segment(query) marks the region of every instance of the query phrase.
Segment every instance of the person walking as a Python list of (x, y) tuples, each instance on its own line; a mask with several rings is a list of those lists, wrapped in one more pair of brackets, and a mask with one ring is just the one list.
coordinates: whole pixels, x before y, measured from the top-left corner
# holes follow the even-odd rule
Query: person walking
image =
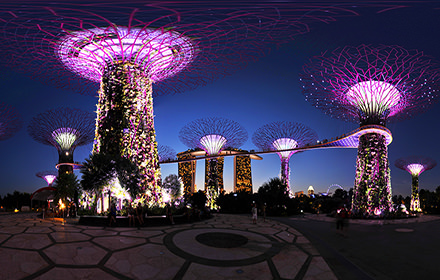
[(256, 205), (257, 204), (253, 204), (252, 211), (252, 220), (253, 224), (256, 224), (257, 222), (257, 210), (258, 212)]

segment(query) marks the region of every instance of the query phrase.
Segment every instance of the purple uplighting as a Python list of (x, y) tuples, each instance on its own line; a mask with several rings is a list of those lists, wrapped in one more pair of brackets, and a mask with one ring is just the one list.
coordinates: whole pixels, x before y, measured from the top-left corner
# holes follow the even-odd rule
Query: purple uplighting
[(391, 137), (391, 133), (383, 133), (388, 120), (410, 118), (418, 112), (424, 111), (438, 99), (439, 92), (438, 85), (440, 74), (438, 66), (432, 62), (431, 58), (416, 50), (407, 50), (398, 46), (388, 46), (382, 45), (375, 47), (368, 45), (361, 45), (357, 47), (347, 46), (312, 58), (303, 68), (300, 81), (303, 85), (303, 92), (307, 100), (332, 117), (360, 123), (360, 130), (370, 125), (383, 126), (378, 132), (370, 131), (359, 137), (358, 154), (356, 164), (356, 176), (353, 197), (352, 210), (355, 215), (370, 215), (385, 214), (391, 211), (391, 185), (387, 143), (389, 143), (387, 135)]
[(423, 172), (430, 169), (434, 168), (437, 164), (435, 160), (428, 157), (418, 156), (408, 156), (410, 157), (400, 158), (395, 162), (395, 166), (410, 173), (412, 177), (411, 200), (410, 206), (410, 210), (414, 212), (423, 212), (420, 206), (419, 189), (419, 175)]
[(111, 64), (117, 61), (129, 61), (135, 64), (145, 72), (149, 73), (150, 79), (156, 82), (167, 78), (176, 74), (186, 67), (193, 59), (197, 51), (197, 47), (190, 38), (184, 36), (177, 32), (169, 30), (146, 28), (131, 28), (116, 26), (111, 26), (104, 28), (95, 28), (82, 31), (78, 31), (72, 32), (60, 39), (58, 48), (56, 52), (60, 60), (73, 72), (91, 81), (100, 82), (106, 67)]
[(349, 121), (359, 122), (363, 124), (385, 124), (387, 120), (412, 118), (416, 113), (425, 111), (429, 106), (437, 100), (439, 92), (436, 84), (440, 79), (440, 74), (437, 66), (433, 63), (431, 58), (416, 50), (407, 50), (399, 46), (389, 46), (381, 45), (376, 47), (368, 45), (361, 45), (356, 47), (350, 46), (339, 48), (331, 52), (325, 52), (321, 55), (313, 57), (303, 68), (301, 79), (306, 99), (316, 107), (332, 117)]
[[(253, 133), (252, 141), (258, 148), (264, 151), (275, 151), (299, 147), (303, 147), (308, 144), (316, 144), (317, 138), (318, 138), (316, 132), (304, 125), (296, 122), (280, 121), (267, 124), (261, 127)], [(283, 151), (276, 153), (280, 156), (281, 162), (281, 179), (287, 186), (290, 192), (290, 181), (289, 177), (290, 172), (289, 161), (291, 155), (298, 151)]]
[(193, 149), (198, 148), (205, 150), (208, 155), (215, 155), (225, 148), (238, 148), (247, 140), (248, 136), (247, 132), (241, 125), (234, 121), (217, 117), (210, 117), (212, 118), (197, 119), (183, 127), (179, 133), (179, 137), (182, 143)]

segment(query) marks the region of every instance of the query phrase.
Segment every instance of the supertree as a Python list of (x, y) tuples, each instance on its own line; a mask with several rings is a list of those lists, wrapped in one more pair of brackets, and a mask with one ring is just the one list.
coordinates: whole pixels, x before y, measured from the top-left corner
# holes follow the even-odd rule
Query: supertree
[(58, 168), (59, 174), (68, 173), (72, 173), (74, 168), (73, 153), (76, 147), (88, 144), (93, 141), (95, 124), (95, 114), (77, 109), (65, 108), (57, 108), (39, 114), (32, 119), (29, 124), (27, 129), (29, 134), (34, 140), (43, 144), (56, 147), (59, 155)]
[(285, 42), (296, 35), (308, 32), (310, 24), (321, 22), (333, 22), (337, 17), (357, 14), (348, 6), (320, 3), (260, 3), (205, 1), (107, 1), (95, 3), (75, 3), (61, 0), (56, 2), (34, 1), (21, 1), (16, 5), (9, 3), (0, 6), (0, 18), (2, 22), (4, 61), (22, 71), (31, 71), (38, 78), (85, 93), (96, 94), (96, 83), (100, 83), (94, 148), (92, 153), (110, 153), (128, 157), (138, 165), (144, 177), (143, 186), (152, 192), (152, 197), (158, 199), (160, 174), (153, 117), (153, 83), (155, 95), (185, 91), (224, 75), (263, 54), (267, 45)]
[(176, 158), (176, 151), (172, 148), (166, 145), (158, 145), (158, 149), (157, 147), (158, 153), (158, 157), (159, 161), (163, 161), (172, 160)]
[(278, 154), (281, 160), (281, 181), (285, 183), (290, 195), (290, 177), (289, 179), (290, 171), (289, 163), (290, 157), (298, 151), (281, 151), (281, 150), (293, 149), (298, 147), (302, 147), (308, 144), (316, 143), (318, 138), (317, 133), (310, 128), (300, 123), (285, 121), (280, 121), (267, 124), (255, 131), (252, 138), (252, 142), (260, 149), (267, 151), (279, 151)]
[(58, 173), (57, 171), (41, 171), (36, 173), (36, 176), (45, 180), (50, 188), (52, 185), (54, 181), (57, 177)]
[(410, 211), (417, 212), (422, 212), (420, 207), (419, 190), (419, 175), (423, 172), (432, 169), (437, 165), (436, 161), (428, 157), (416, 156), (408, 156), (410, 157), (400, 158), (395, 161), (395, 166), (399, 168), (407, 171), (411, 174), (412, 178), (411, 201), (410, 207)]
[(361, 215), (380, 215), (388, 212), (392, 208), (390, 174), (387, 143), (392, 134), (385, 126), (387, 121), (409, 118), (418, 113), (426, 110), (438, 97), (439, 67), (433, 63), (431, 58), (416, 50), (407, 50), (401, 47), (381, 45), (375, 47), (368, 45), (361, 45), (356, 47), (349, 46), (314, 57), (304, 66), (301, 79), (306, 100), (334, 118), (358, 122), (362, 128), (374, 128), (374, 132), (360, 136), (356, 166), (356, 175), (353, 198), (352, 211)]
[(21, 129), (23, 124), (22, 119), (19, 113), (12, 107), (6, 104), (7, 103), (0, 102), (0, 141), (9, 139), (10, 138)]
[[(227, 148), (237, 148), (243, 144), (248, 138), (248, 134), (244, 128), (241, 125), (234, 121), (218, 117), (209, 117), (211, 118), (197, 119), (189, 123), (180, 130), (179, 137), (182, 143), (193, 149), (196, 148), (200, 148), (204, 150), (208, 156), (212, 156), (219, 155), (221, 151)], [(216, 157), (212, 157), (209, 161), (209, 170), (205, 187), (207, 192), (208, 204), (215, 209), (215, 200), (218, 195), (218, 161)]]

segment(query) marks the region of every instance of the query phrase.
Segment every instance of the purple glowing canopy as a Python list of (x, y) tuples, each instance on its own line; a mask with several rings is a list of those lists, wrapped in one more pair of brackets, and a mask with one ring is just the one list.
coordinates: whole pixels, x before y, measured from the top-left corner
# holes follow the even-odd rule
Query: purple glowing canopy
[(421, 174), (423, 172), (430, 169), (434, 168), (437, 164), (435, 160), (428, 157), (420, 156), (409, 156), (407, 157), (396, 159), (395, 166), (399, 168), (407, 171), (413, 175), (413, 176), (417, 176)]
[(217, 154), (222, 150), (226, 148), (237, 148), (243, 144), (248, 139), (248, 135), (245, 129), (241, 125), (234, 121), (218, 117), (209, 117), (211, 118), (197, 119), (184, 126), (179, 133), (179, 137), (182, 142), (190, 148), (200, 148), (206, 151), (208, 155), (213, 155)]
[(419, 112), (425, 111), (432, 103), (438, 99), (439, 91), (438, 84), (440, 80), (440, 68), (431, 58), (416, 50), (407, 50), (399, 46), (388, 46), (382, 45), (375, 47), (368, 45), (361, 45), (356, 47), (348, 46), (334, 50), (312, 58), (303, 68), (301, 79), (306, 100), (332, 117), (349, 121), (365, 121), (371, 124), (379, 124), (391, 120), (397, 120), (409, 118)]
[[(316, 144), (318, 137), (316, 132), (310, 128), (300, 123), (285, 121), (277, 121), (279, 122), (274, 122), (264, 125), (255, 131), (252, 138), (252, 142), (260, 149), (266, 151), (272, 151), (302, 147), (308, 144)], [(288, 159), (295, 151), (287, 151), (278, 153), (281, 159)]]
[[(12, 3), (0, 4), (0, 12), (3, 62), (25, 72), (31, 72), (34, 77), (86, 94), (96, 94), (97, 84), (105, 67), (114, 62), (133, 62), (149, 73), (151, 79), (155, 84), (154, 95), (181, 92), (209, 82), (227, 73), (227, 69), (236, 69), (255, 59), (263, 54), (268, 45), (286, 42), (296, 35), (307, 33), (311, 24), (332, 22), (341, 16), (350, 16), (358, 14), (351, 5), (318, 3), (258, 3), (210, 1), (175, 1), (171, 2), (149, 1), (105, 1), (91, 4), (60, 0), (55, 2), (37, 1), (20, 1), (16, 4)], [(380, 8), (386, 8), (390, 5), (376, 5)]]
[(45, 180), (48, 184), (48, 186), (51, 186), (54, 181), (57, 177), (58, 175), (58, 171), (41, 171), (36, 173), (36, 176)]
[(79, 109), (63, 108), (56, 108), (58, 109), (49, 110), (34, 117), (30, 122), (28, 126), (28, 133), (34, 140), (43, 144), (54, 146), (60, 151), (73, 151), (78, 146), (85, 145), (92, 142), (94, 138), (95, 120), (95, 114), (91, 112), (87, 112)]
[(0, 140), (5, 140), (10, 138), (17, 132), (21, 129), (23, 122), (22, 124), (22, 119), (18, 112), (12, 107), (6, 104), (7, 103), (0, 102)]

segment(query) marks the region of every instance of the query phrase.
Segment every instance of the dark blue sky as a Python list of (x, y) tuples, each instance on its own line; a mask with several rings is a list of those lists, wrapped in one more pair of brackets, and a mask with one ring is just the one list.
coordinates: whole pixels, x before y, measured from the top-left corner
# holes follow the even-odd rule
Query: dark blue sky
[[(367, 9), (362, 10), (362, 16), (342, 18), (332, 24), (314, 24), (310, 33), (300, 36), (294, 41), (280, 48), (275, 48), (257, 62), (249, 63), (245, 69), (236, 71), (229, 76), (197, 89), (174, 95), (156, 97), (154, 101), (155, 123), (158, 143), (169, 146), (178, 152), (188, 149), (178, 140), (178, 133), (183, 126), (197, 118), (216, 116), (232, 119), (245, 127), (249, 134), (249, 140), (240, 148), (257, 150), (250, 139), (255, 130), (266, 123), (283, 120), (303, 123), (316, 131), (320, 139), (328, 139), (357, 129), (358, 124), (333, 119), (306, 102), (302, 93), (298, 75), (309, 57), (324, 51), (347, 45), (372, 44), (395, 44), (410, 49), (418, 49), (440, 61), (440, 10), (431, 5), (392, 10), (377, 14)], [(1, 100), (16, 108), (24, 118), (25, 127), (10, 139), (0, 142), (0, 152), (2, 156), (0, 196), (17, 190), (31, 193), (47, 183), (34, 175), (41, 170), (53, 170), (59, 155), (54, 147), (43, 145), (31, 139), (26, 130), (29, 121), (38, 114), (47, 110), (65, 106), (91, 111), (95, 111), (96, 97), (80, 95), (32, 80), (27, 76), (3, 68), (0, 76)], [(393, 135), (393, 141), (389, 147), (389, 154), (393, 194), (410, 195), (411, 175), (395, 167), (394, 162), (397, 158), (412, 155), (428, 156), (440, 162), (440, 149), (436, 146), (439, 138), (440, 104), (434, 104), (430, 110), (409, 120), (387, 124)], [(293, 191), (306, 191), (311, 184), (319, 192), (325, 192), (330, 185), (338, 184), (347, 190), (353, 186), (357, 149), (328, 149), (303, 152), (292, 156), (290, 160), (291, 172), (291, 187)], [(254, 191), (270, 178), (278, 176), (280, 171), (280, 160), (277, 154), (263, 155), (263, 160), (252, 162)], [(433, 190), (440, 185), (440, 166), (420, 175), (420, 187)], [(224, 172), (225, 189), (232, 191), (233, 158), (226, 158)], [(83, 161), (90, 153), (93, 144), (76, 148), (74, 161)], [(204, 163), (199, 161), (197, 172), (197, 188), (203, 188)], [(162, 175), (177, 174), (177, 164), (163, 164)]]

